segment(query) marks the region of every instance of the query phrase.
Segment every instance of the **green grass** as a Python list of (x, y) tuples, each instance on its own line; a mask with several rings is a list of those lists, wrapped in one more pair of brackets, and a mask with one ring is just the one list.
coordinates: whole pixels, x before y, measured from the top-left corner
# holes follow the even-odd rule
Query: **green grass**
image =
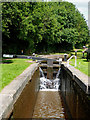
[(1, 77), (2, 75), (2, 78), (0, 80), (0, 91), (7, 85), (15, 78), (19, 75), (31, 64), (33, 63), (26, 62), (29, 60), (25, 59), (13, 59), (5, 60), (4, 58), (3, 63), (6, 63), (4, 64), (0, 64), (0, 73), (2, 73)]
[[(90, 76), (90, 72), (88, 70), (88, 63), (86, 59), (77, 59), (77, 66), (75, 68), (79, 69), (80, 71), (89, 76)], [(71, 59), (70, 61), (70, 65), (74, 66), (75, 64), (75, 59)]]
[[(85, 74), (89, 76), (90, 76), (90, 72), (89, 72), (88, 67), (89, 65), (88, 66), (89, 63), (86, 58), (87, 54), (88, 53), (84, 53), (85, 58), (82, 58), (83, 54), (82, 56), (82, 51), (84, 50), (79, 50), (77, 53), (77, 66), (74, 68), (78, 69)], [(74, 58), (70, 60), (70, 65), (74, 66), (75, 64), (75, 59)], [(75, 52), (70, 52), (73, 53)]]
[[(87, 61), (86, 56), (87, 58), (87, 53), (84, 53), (84, 58), (85, 56), (84, 60), (83, 57), (82, 59), (83, 55), (82, 51), (84, 51), (84, 49), (78, 49), (77, 52), (77, 66), (75, 68), (79, 70), (85, 74), (89, 76), (90, 76), (90, 73), (88, 69), (89, 68), (89, 64), (90, 62)], [(74, 50), (72, 51), (68, 51), (66, 52), (70, 57), (72, 54), (75, 55), (75, 51)], [(70, 61), (70, 65), (75, 66), (75, 59), (71, 59)], [(56, 54), (66, 54), (64, 53), (53, 53)]]
[[(82, 59), (83, 55), (82, 51), (86, 50), (84, 49), (75, 49), (71, 51), (66, 51), (58, 53), (49, 53), (49, 55), (64, 55), (66, 52), (69, 56), (69, 58), (72, 54), (75, 55), (75, 50), (77, 50), (77, 65), (76, 69), (78, 69), (85, 74), (89, 76), (90, 76), (90, 73), (88, 69), (89, 67), (88, 66), (90, 65), (88, 65), (90, 62), (87, 62), (87, 59)], [(70, 61), (70, 65), (74, 66), (75, 62), (75, 59), (71, 59)], [(84, 57), (86, 58), (87, 57), (87, 53), (84, 53)], [(48, 53), (44, 53), (47, 55), (48, 55)]]
[[(75, 55), (75, 51), (76, 50), (77, 50), (77, 65), (76, 69), (78, 69), (85, 74), (89, 76), (90, 76), (90, 73), (88, 69), (89, 64), (88, 66), (89, 62), (87, 62), (87, 59), (82, 59), (83, 55), (82, 51), (86, 50), (84, 49), (76, 49), (71, 51), (67, 51), (58, 53), (49, 53), (49, 55), (64, 55), (65, 53), (69, 55), (69, 58), (72, 54)], [(75, 59), (71, 59), (70, 61), (70, 65), (74, 66), (75, 64)], [(87, 57), (87, 53), (84, 53), (84, 57), (86, 58)], [(47, 53), (46, 52), (46, 54), (47, 54)]]

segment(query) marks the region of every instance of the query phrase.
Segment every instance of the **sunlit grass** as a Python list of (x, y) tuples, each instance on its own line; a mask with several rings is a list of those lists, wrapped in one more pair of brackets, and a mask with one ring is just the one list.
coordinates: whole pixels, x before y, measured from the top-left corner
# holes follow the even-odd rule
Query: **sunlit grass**
[[(88, 63), (86, 59), (77, 59), (77, 64), (76, 68), (78, 69), (85, 74), (89, 76), (90, 76), (90, 73), (88, 69), (88, 65), (89, 61)], [(71, 59), (70, 61), (70, 65), (74, 66), (75, 64), (75, 59)]]
[[(69, 56), (74, 55), (75, 55), (75, 50), (77, 50), (77, 64), (76, 69), (80, 70), (80, 71), (89, 76), (90, 76), (89, 67), (89, 63), (86, 58), (87, 57), (87, 53), (84, 53), (84, 59), (83, 57), (83, 53), (81, 52), (85, 50), (83, 49), (76, 49), (72, 51), (66, 51), (66, 52)], [(74, 66), (75, 64), (75, 59), (74, 58), (70, 60), (70, 65)], [(53, 53), (53, 55), (61, 55), (59, 54), (63, 55), (66, 54), (64, 52), (62, 53)], [(52, 53), (51, 52), (51, 54), (52, 54)]]
[(7, 85), (15, 78), (19, 75), (31, 64), (33, 63), (26, 62), (29, 60), (25, 59), (10, 59), (5, 61), (4, 59), (4, 63), (6, 64), (0, 64), (1, 67), (2, 66), (1, 68), (0, 66), (1, 69), (2, 78), (0, 80), (0, 91)]
[[(82, 54), (83, 49), (82, 49), (78, 51), (77, 54), (77, 64), (76, 69), (80, 70), (80, 71), (89, 76), (90, 76), (90, 73), (88, 69), (89, 65), (89, 63), (86, 58), (87, 57), (87, 53), (84, 53), (84, 59), (83, 56), (83, 52)], [(71, 59), (70, 61), (70, 65), (74, 66), (75, 64), (75, 59)]]

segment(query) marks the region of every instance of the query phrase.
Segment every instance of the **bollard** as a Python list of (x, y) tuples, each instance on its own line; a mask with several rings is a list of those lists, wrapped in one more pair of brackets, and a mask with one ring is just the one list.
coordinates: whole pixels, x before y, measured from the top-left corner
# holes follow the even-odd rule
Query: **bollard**
[(64, 61), (67, 61), (67, 54), (64, 54)]

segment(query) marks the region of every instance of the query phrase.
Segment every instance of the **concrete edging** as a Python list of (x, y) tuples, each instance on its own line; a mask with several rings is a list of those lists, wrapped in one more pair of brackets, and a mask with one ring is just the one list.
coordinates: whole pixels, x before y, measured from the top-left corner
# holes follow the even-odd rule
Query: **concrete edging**
[(13, 107), (18, 98), (28, 82), (32, 77), (35, 71), (38, 69), (39, 65), (38, 63), (33, 63), (35, 64), (31, 64), (25, 71), (24, 69), (24, 72), (17, 77), (8, 85), (1, 91), (0, 96), (0, 120), (3, 118), (8, 118), (11, 113), (13, 109)]
[(89, 81), (90, 77), (89, 77), (74, 67), (72, 66), (67, 67), (66, 64), (62, 64), (63, 67), (69, 74), (73, 79), (80, 87), (86, 94), (90, 95), (90, 85)]

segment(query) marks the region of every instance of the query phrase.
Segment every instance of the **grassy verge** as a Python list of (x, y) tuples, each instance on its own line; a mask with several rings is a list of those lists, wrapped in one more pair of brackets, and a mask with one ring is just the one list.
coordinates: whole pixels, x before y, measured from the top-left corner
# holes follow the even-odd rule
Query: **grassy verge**
[[(89, 76), (90, 76), (90, 73), (88, 69), (89, 63), (86, 58), (87, 54), (87, 53), (84, 54), (85, 58), (82, 58), (83, 54), (82, 56), (82, 51), (78, 51), (77, 54), (77, 66), (74, 68), (78, 69), (85, 74)], [(75, 59), (71, 59), (70, 61), (70, 65), (74, 66), (75, 64)]]
[(1, 88), (0, 86), (0, 91), (7, 85), (15, 78), (19, 75), (31, 64), (33, 63), (31, 62), (32, 63), (27, 62), (31, 60), (23, 59), (7, 59), (5, 60), (4, 58), (2, 62), (5, 64), (0, 64), (1, 67), (0, 67), (2, 70), (1, 69), (2, 73), (2, 79), (0, 79), (0, 84)]
[[(74, 68), (78, 69), (85, 74), (89, 76), (90, 76), (90, 73), (88, 69), (88, 63), (86, 59), (77, 59), (77, 66)], [(75, 59), (71, 59), (73, 60), (70, 60), (70, 65), (74, 66), (75, 62)]]

